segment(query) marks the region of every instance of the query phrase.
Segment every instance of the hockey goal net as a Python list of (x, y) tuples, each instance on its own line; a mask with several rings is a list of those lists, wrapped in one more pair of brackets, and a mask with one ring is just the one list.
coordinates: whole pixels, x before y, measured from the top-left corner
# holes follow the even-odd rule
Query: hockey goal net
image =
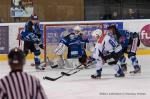
[[(90, 47), (94, 45), (90, 45), (94, 42), (92, 36), (91, 37), (91, 32), (96, 29), (101, 29), (103, 33), (104, 31), (104, 25), (101, 23), (89, 23), (82, 22), (78, 23), (66, 23), (50, 24), (44, 24), (43, 27), (43, 35), (44, 51), (44, 59), (46, 63), (47, 58), (52, 59), (50, 60), (54, 60), (58, 58), (58, 57), (55, 53), (54, 51), (58, 45), (61, 38), (70, 33), (74, 31), (73, 30), (74, 26), (80, 25), (79, 26), (81, 27), (82, 31), (84, 37), (88, 38), (90, 43), (87, 46), (87, 50), (86, 50), (89, 55), (90, 51)], [(65, 59), (67, 52), (67, 48), (65, 51), (64, 57)]]

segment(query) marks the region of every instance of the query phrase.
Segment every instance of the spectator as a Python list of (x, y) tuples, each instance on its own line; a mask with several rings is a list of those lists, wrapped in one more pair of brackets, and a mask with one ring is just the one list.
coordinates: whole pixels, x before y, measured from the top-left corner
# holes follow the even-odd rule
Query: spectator
[(23, 67), (25, 63), (25, 56), (23, 52), (23, 51), (18, 48), (15, 48), (11, 50), (8, 55), (8, 62), (11, 69), (10, 73), (6, 76), (4, 78), (0, 79), (0, 99), (47, 99), (47, 98), (43, 89), (41, 85), (39, 80), (35, 77), (27, 74), (28, 73), (23, 72)]
[(119, 19), (118, 16), (117, 10), (116, 12), (115, 10), (112, 14), (112, 20), (116, 20)]
[(128, 12), (127, 19), (136, 19), (136, 14), (134, 10), (130, 8), (129, 10), (128, 8)]

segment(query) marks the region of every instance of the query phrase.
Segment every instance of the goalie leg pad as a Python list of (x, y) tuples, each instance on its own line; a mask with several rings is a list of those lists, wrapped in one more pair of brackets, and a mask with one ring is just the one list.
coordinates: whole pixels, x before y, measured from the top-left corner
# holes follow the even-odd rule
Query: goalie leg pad
[(57, 48), (56, 47), (55, 53), (58, 55), (62, 55), (64, 52), (65, 48), (65, 44), (61, 43), (60, 42)]
[(67, 63), (66, 66), (67, 64), (66, 68), (76, 68), (76, 66), (78, 66), (80, 64), (78, 60), (79, 59), (73, 58), (71, 59), (67, 59)]

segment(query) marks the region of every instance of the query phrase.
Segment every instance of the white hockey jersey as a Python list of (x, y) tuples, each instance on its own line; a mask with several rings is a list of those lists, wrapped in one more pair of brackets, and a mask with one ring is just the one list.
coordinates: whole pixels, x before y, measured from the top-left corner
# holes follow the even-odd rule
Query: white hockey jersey
[(118, 44), (118, 43), (113, 36), (107, 35), (108, 34), (103, 34), (99, 39), (96, 44), (95, 47), (93, 54), (93, 58), (98, 59), (100, 59), (101, 55), (100, 57), (100, 53), (104, 54), (102, 55), (105, 56), (108, 54), (109, 54), (113, 52), (117, 53), (122, 50), (122, 48), (120, 44)]

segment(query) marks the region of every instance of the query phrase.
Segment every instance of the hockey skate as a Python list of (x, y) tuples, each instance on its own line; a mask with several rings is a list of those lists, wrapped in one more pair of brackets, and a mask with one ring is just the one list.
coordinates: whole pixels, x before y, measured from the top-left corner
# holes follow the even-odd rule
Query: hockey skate
[(118, 74), (115, 74), (115, 77), (124, 77), (126, 75), (124, 73), (120, 74), (116, 73)]
[(91, 75), (91, 78), (94, 79), (100, 79), (101, 77), (101, 75)]
[(134, 74), (141, 73), (141, 69), (139, 65), (135, 65), (137, 66), (134, 66), (134, 70), (129, 72), (132, 74)]
[(125, 75), (122, 69), (120, 68), (115, 75), (115, 77), (124, 77)]
[(44, 63), (40, 63), (42, 64), (35, 64), (36, 71), (37, 70), (45, 70), (45, 65), (47, 64)]
[(121, 68), (125, 73), (127, 70), (127, 64), (122, 64), (121, 67)]
[(93, 79), (100, 79), (101, 77), (101, 73), (102, 69), (99, 70), (97, 70), (96, 73), (97, 74), (91, 75), (92, 80)]
[(87, 66), (86, 65), (82, 65), (77, 69), (87, 69)]
[(38, 71), (45, 70), (45, 68), (41, 67), (36, 67), (37, 72)]

